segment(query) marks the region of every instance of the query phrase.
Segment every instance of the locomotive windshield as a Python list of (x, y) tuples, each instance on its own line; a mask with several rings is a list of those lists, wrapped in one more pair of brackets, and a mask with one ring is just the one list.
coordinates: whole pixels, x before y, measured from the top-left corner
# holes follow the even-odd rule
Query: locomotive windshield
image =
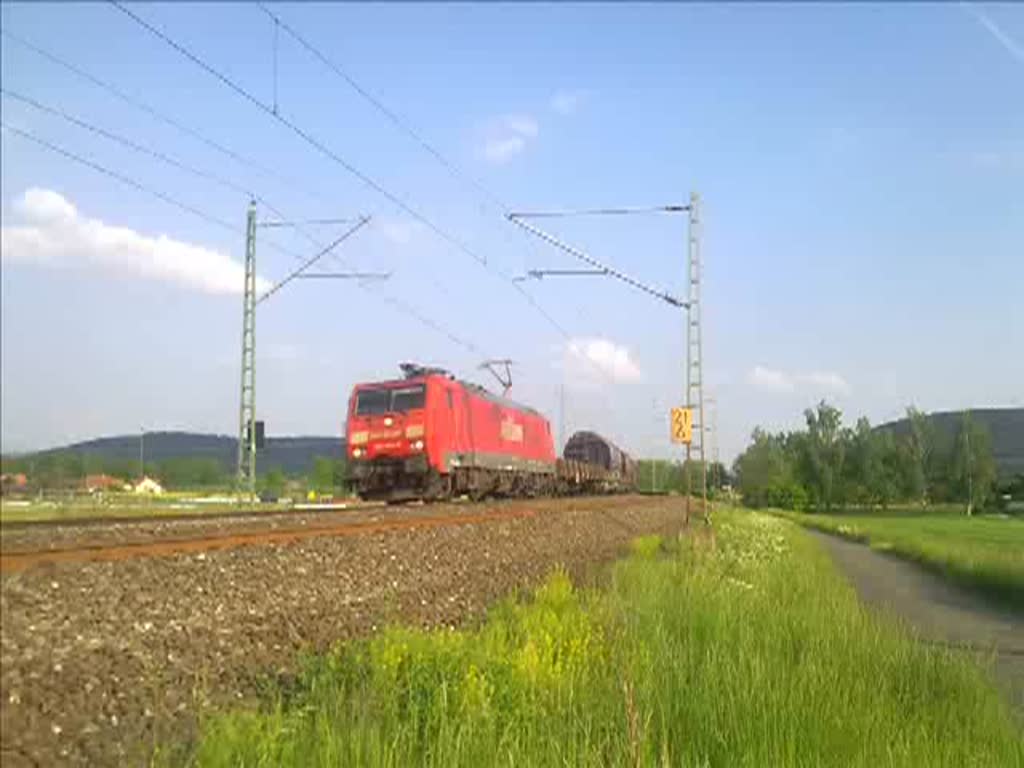
[(425, 403), (425, 389), (423, 385), (392, 389), (363, 389), (358, 392), (355, 411), (356, 415), (362, 416), (377, 415), (392, 412), (405, 412), (409, 410), (423, 408)]
[(392, 391), (392, 411), (403, 412), (413, 409), (419, 409), (424, 407), (425, 401), (425, 388), (423, 385), (398, 389)]

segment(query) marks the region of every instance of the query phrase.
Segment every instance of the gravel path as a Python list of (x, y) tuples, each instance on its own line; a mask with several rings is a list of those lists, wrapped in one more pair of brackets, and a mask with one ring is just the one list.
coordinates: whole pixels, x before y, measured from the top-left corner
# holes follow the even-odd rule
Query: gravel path
[(457, 623), (480, 614), (489, 603), (516, 588), (529, 587), (560, 562), (577, 574), (618, 555), (633, 537), (648, 532), (674, 533), (681, 528), (681, 499), (607, 496), (597, 499), (514, 502), (544, 511), (534, 517), (344, 538), (313, 538), (285, 546), (256, 546), (199, 554), (115, 562), (44, 566), (0, 579), (0, 695), (0, 762), (5, 766), (144, 764), (154, 744), (188, 738), (201, 707), (252, 696), (265, 674), (288, 674), (300, 649), (324, 649), (335, 641), (369, 633), (391, 619), (433, 626)]
[(984, 663), (992, 661), (997, 683), (1004, 690), (1021, 719), (1024, 723), (1024, 616), (1002, 607), (989, 604), (976, 595), (908, 561), (874, 551), (866, 545), (809, 529), (809, 534), (821, 542), (858, 592), (863, 601), (903, 619), (926, 641), (958, 647), (975, 652)]

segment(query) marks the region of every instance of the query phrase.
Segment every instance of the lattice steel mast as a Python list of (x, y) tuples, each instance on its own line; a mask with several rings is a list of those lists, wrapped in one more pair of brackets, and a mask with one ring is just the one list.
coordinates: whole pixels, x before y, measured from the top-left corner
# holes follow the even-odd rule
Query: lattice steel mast
[(256, 220), (256, 207), (254, 199), (249, 205), (247, 216), (243, 312), (242, 351), (237, 474), (237, 484), (240, 491), (244, 486), (252, 497), (255, 493), (256, 448), (255, 409), (255, 325), (256, 287), (255, 248)]
[(690, 518), (693, 493), (692, 482), (692, 461), (695, 456), (700, 463), (700, 474), (699, 489), (702, 502), (702, 515), (706, 523), (710, 521), (707, 505), (707, 470), (705, 450), (705, 420), (703, 390), (702, 349), (700, 230), (700, 195), (695, 192), (690, 195), (688, 239), (688, 269), (687, 336), (687, 359), (685, 375), (685, 401), (693, 414), (692, 437), (686, 448), (686, 478), (687, 488), (686, 519), (688, 524)]

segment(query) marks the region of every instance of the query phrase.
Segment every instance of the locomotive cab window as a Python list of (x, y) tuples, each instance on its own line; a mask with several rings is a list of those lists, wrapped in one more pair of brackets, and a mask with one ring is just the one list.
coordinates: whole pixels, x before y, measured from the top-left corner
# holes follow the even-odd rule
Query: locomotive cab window
[(365, 389), (358, 392), (355, 411), (356, 415), (365, 416), (386, 413), (389, 409), (391, 395), (389, 391), (385, 389)]
[(425, 387), (422, 385), (418, 386), (393, 390), (391, 411), (403, 412), (415, 409), (423, 409), (425, 402)]

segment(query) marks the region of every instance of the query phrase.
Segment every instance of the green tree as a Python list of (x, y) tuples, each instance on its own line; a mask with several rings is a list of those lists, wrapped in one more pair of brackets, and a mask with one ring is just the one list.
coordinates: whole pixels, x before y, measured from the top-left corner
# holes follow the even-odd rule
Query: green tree
[(935, 459), (936, 437), (933, 423), (927, 414), (910, 405), (906, 411), (909, 430), (907, 446), (910, 459), (908, 485), (911, 494), (926, 504), (930, 501), (930, 481), (935, 475)]
[(281, 468), (276, 466), (269, 469), (261, 478), (261, 491), (271, 494), (279, 498), (283, 495), (287, 482), (287, 477)]
[(966, 515), (971, 515), (975, 510), (983, 508), (992, 498), (996, 479), (996, 467), (991, 448), (991, 438), (984, 426), (974, 421), (968, 411), (964, 411), (958, 433), (955, 440), (951, 466), (952, 471), (951, 478), (957, 497), (966, 503)]
[(753, 431), (751, 445), (735, 460), (733, 470), (737, 486), (746, 505), (757, 508), (771, 504), (773, 499), (777, 499), (779, 488), (793, 484), (792, 464), (787, 454), (785, 437), (771, 434), (759, 427)]
[(321, 493), (327, 493), (332, 492), (343, 485), (344, 469), (342, 462), (328, 457), (315, 456), (311, 479), (311, 483), (314, 489)]
[(812, 491), (817, 505), (823, 506), (826, 511), (830, 511), (837, 498), (837, 486), (841, 481), (848, 437), (842, 428), (842, 416), (839, 410), (822, 400), (815, 409), (806, 409), (805, 415), (808, 431), (806, 453)]

